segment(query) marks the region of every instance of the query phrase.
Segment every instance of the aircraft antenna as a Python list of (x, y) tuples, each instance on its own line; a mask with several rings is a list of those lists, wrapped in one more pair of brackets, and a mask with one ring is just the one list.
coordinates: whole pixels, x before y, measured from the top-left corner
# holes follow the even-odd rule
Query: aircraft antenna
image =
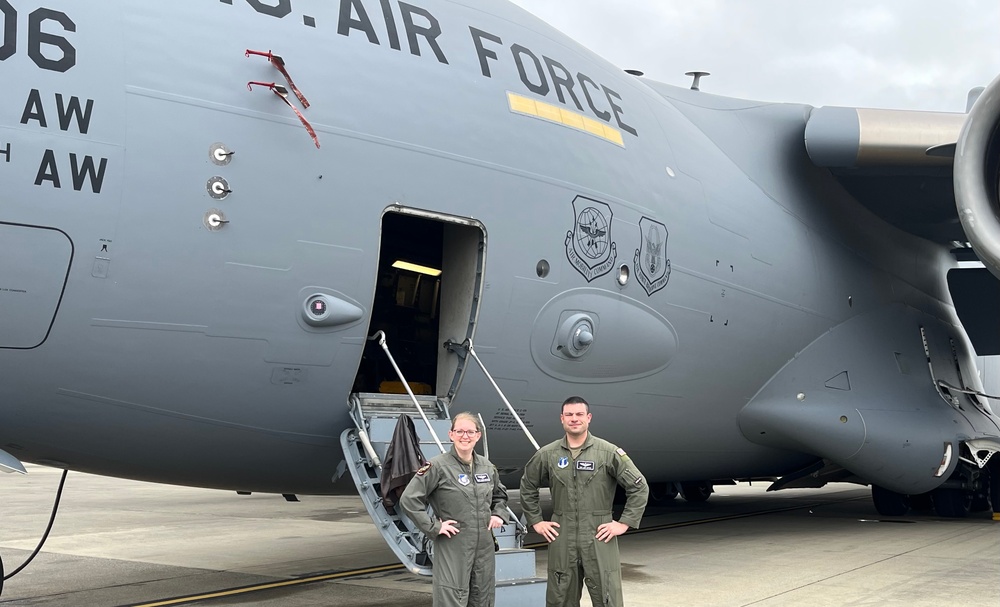
[(700, 81), (703, 76), (709, 76), (711, 73), (704, 71), (690, 71), (685, 73), (685, 75), (693, 77), (693, 80), (690, 89), (696, 91), (700, 91)]

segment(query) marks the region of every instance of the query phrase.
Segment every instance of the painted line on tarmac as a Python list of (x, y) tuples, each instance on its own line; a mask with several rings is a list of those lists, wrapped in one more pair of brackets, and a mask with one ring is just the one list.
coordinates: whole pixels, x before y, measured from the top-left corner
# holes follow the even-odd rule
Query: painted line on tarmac
[(811, 509), (838, 503), (868, 499), (864, 497), (853, 497), (837, 500), (830, 500), (808, 504), (784, 507), (744, 513), (726, 515), (717, 517), (670, 523), (637, 529), (628, 531), (628, 535), (680, 528), (716, 522), (720, 522), (784, 512), (807, 509)]
[(240, 595), (255, 592), (301, 585), (337, 579), (343, 579), (381, 572), (404, 569), (403, 564), (393, 564), (341, 572), (324, 574), (275, 582), (237, 587), (208, 593), (189, 595), (143, 603), (128, 604), (120, 607), (165, 607)]
[[(120, 607), (167, 607), (268, 590), (361, 576), (376, 573), (404, 569), (403, 564), (393, 564), (306, 577), (267, 583), (237, 587), (208, 593), (189, 595), (150, 602), (130, 604)], [(820, 507), (836, 503), (866, 499), (858, 497), (839, 500), (833, 500), (744, 513), (732, 514), (715, 517), (670, 523), (628, 531), (627, 535), (653, 532), (765, 515)], [(538, 542), (524, 545), (524, 548), (532, 549), (547, 548), (547, 542)]]

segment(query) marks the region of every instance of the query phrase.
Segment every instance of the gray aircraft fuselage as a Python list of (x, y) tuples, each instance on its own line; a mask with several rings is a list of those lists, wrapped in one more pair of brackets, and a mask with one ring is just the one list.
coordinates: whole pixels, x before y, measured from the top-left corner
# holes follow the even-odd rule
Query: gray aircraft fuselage
[[(811, 107), (726, 99), (629, 76), (508, 2), (249, 0), (79, 3), (66, 0), (0, 0), (0, 193), (0, 448), (23, 460), (100, 474), (185, 485), (287, 493), (351, 491), (340, 445), (351, 392), (374, 392), (395, 379), (367, 336), (382, 328), (409, 381), (453, 398), (450, 410), (482, 413), (494, 463), (515, 474), (533, 450), (480, 370), (440, 345), (470, 337), (487, 368), (541, 443), (560, 437), (559, 403), (579, 393), (593, 404), (593, 433), (624, 446), (651, 481), (778, 477), (828, 459), (866, 481), (911, 494), (932, 490), (951, 474), (958, 458), (939, 471), (943, 446), (999, 431), (989, 407), (946, 403), (934, 386), (920, 333), (925, 334), (935, 379), (982, 391), (972, 348), (951, 302), (945, 274), (959, 266), (946, 247), (902, 232), (874, 216), (806, 155), (803, 133)], [(390, 269), (396, 256), (445, 269), (440, 279)], [(310, 106), (305, 108), (272, 60), (246, 50), (275, 53)], [(267, 87), (247, 82), (284, 85), (287, 101)], [(316, 142), (290, 106), (298, 109), (316, 133)]]

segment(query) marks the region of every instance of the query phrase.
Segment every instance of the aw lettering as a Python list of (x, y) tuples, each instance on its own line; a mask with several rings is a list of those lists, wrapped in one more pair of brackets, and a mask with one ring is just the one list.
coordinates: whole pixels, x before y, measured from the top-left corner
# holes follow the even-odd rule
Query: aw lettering
[[(82, 102), (76, 95), (67, 97), (57, 92), (46, 104), (38, 89), (32, 89), (28, 96), (19, 122), (24, 125), (35, 125), (44, 130), (56, 126), (63, 132), (75, 131), (82, 135), (88, 134), (94, 109), (94, 100), (88, 99)], [(33, 183), (37, 186), (48, 185), (59, 190), (64, 186), (60, 171), (60, 164), (65, 175), (67, 170), (74, 190), (81, 191), (89, 184), (90, 191), (98, 195), (101, 191), (108, 162), (108, 158), (100, 158), (96, 160), (90, 156), (71, 153), (60, 158), (53, 149), (46, 149), (42, 157)]]

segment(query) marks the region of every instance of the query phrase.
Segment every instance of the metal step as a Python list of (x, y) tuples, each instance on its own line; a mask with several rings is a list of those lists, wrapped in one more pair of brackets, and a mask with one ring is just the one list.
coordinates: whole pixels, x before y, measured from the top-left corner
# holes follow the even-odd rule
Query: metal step
[(515, 549), (502, 549), (496, 552), (496, 582), (512, 581), (521, 579), (532, 578), (536, 577), (535, 560), (535, 550), (513, 548)]
[(380, 492), (380, 470), (369, 465), (369, 461), (363, 450), (356, 429), (348, 429), (341, 435), (341, 443), (349, 469), (363, 503), (384, 540), (404, 566), (412, 573), (427, 576), (431, 575), (431, 567), (426, 550), (427, 542), (422, 532), (406, 517), (386, 510)]
[[(416, 414), (416, 407), (408, 394), (357, 393), (356, 397), (362, 404), (365, 415), (410, 413)], [(429, 418), (448, 419), (447, 400), (431, 395), (416, 395), (415, 398), (425, 413)]]

